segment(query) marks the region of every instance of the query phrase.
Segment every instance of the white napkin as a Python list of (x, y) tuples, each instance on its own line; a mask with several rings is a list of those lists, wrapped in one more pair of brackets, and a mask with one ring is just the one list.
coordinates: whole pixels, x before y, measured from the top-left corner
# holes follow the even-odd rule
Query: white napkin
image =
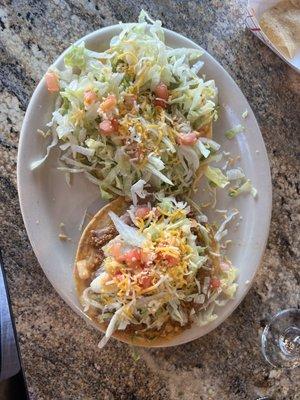
[(300, 46), (298, 43), (296, 54), (292, 59), (288, 59), (285, 55), (278, 51), (278, 50), (260, 28), (259, 21), (263, 13), (270, 8), (276, 5), (280, 0), (248, 0), (247, 9), (248, 14), (246, 18), (246, 23), (248, 27), (252, 32), (255, 35), (271, 49), (275, 53), (281, 58), (288, 64), (297, 71), (300, 72)]

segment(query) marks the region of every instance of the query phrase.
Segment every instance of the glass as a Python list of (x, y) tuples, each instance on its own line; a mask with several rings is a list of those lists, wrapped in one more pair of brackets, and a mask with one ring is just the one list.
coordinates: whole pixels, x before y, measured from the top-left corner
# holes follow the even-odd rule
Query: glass
[(278, 312), (276, 315), (274, 315), (269, 323), (264, 329), (261, 339), (262, 352), (267, 362), (277, 368), (294, 368), (300, 365), (300, 309), (289, 309)]

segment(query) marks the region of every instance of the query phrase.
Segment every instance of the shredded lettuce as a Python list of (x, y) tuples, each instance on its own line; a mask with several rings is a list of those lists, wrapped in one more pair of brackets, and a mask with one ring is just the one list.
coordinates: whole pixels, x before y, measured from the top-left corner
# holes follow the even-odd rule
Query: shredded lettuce
[(33, 170), (37, 168), (45, 162), (49, 155), (52, 148), (53, 148), (56, 146), (58, 142), (58, 138), (56, 133), (54, 132), (52, 137), (52, 141), (47, 147), (46, 154), (42, 159), (32, 162), (30, 166), (31, 170)]
[(242, 114), (242, 118), (245, 119), (247, 118), (248, 114), (248, 110), (246, 109)]
[[(59, 79), (60, 89), (52, 118), (48, 125), (53, 132), (55, 140), (48, 148), (46, 157), (32, 165), (37, 168), (47, 157), (51, 148), (58, 144), (62, 152), (61, 161), (66, 163), (68, 168), (79, 171), (83, 169), (86, 177), (100, 188), (100, 194), (106, 199), (122, 195), (132, 199), (132, 186), (141, 180), (151, 183), (158, 191), (162, 190), (167, 194), (188, 193), (191, 189), (199, 164), (204, 160), (211, 162), (210, 157), (220, 146), (213, 141), (201, 139), (196, 146), (180, 146), (175, 138), (182, 132), (189, 133), (210, 124), (216, 117), (217, 89), (213, 80), (206, 81), (197, 74), (202, 66), (201, 51), (187, 48), (174, 49), (166, 45), (164, 32), (161, 22), (152, 20), (147, 13), (142, 12), (138, 23), (124, 25), (120, 34), (112, 38), (109, 49), (101, 53), (89, 50), (84, 42), (71, 46), (64, 56), (65, 67), (54, 71)], [(169, 93), (166, 110), (155, 106), (155, 89), (160, 82), (167, 86)], [(100, 122), (117, 120), (117, 131), (110, 135), (102, 134)], [(116, 99), (115, 107), (106, 111), (101, 108), (110, 95)], [(131, 107), (127, 102), (131, 97), (132, 101)], [(79, 167), (77, 163), (85, 165)], [(71, 164), (70, 159), (76, 163)]]
[(229, 195), (232, 197), (236, 197), (244, 193), (251, 193), (251, 195), (255, 198), (257, 195), (257, 191), (253, 186), (250, 180), (248, 178), (241, 186), (234, 188), (230, 188), (229, 191)]
[(229, 181), (219, 168), (208, 166), (205, 172), (205, 176), (212, 182), (217, 186), (221, 188), (225, 188), (229, 183)]
[(236, 210), (232, 210), (230, 211), (229, 211), (225, 219), (220, 226), (218, 230), (215, 234), (214, 237), (216, 241), (220, 241), (228, 232), (225, 228), (226, 225), (232, 220), (234, 216), (238, 214), (238, 211)]
[[(110, 48), (103, 52), (92, 51), (87, 48), (84, 42), (71, 46), (64, 56), (64, 67), (59, 70), (52, 68), (59, 81), (59, 90), (51, 120), (47, 125), (53, 137), (52, 143), (47, 147), (46, 156), (30, 165), (32, 169), (39, 167), (47, 158), (51, 149), (58, 145), (61, 151), (60, 161), (65, 164), (66, 170), (60, 164), (59, 169), (67, 174), (83, 173), (90, 182), (98, 186), (102, 197), (107, 200), (120, 195), (133, 199), (135, 184), (141, 180), (153, 186), (157, 192), (162, 192), (166, 195), (191, 194), (197, 181), (199, 168), (221, 159), (220, 145), (212, 139), (200, 136), (194, 145), (182, 145), (179, 140), (182, 134), (200, 131), (217, 119), (218, 90), (213, 80), (207, 80), (197, 75), (203, 64), (201, 51), (187, 48), (175, 49), (168, 46), (165, 42), (165, 34), (160, 21), (155, 21), (146, 13), (142, 12), (138, 23), (124, 25), (121, 33), (111, 39)], [(205, 175), (209, 180), (219, 187), (226, 187), (227, 181), (219, 170), (209, 167)], [(156, 107), (155, 92), (158, 84), (163, 84), (168, 88), (166, 108)], [(245, 129), (241, 124), (226, 133), (227, 137), (231, 138)], [(113, 122), (115, 131), (106, 135), (101, 127), (102, 121), (109, 125)], [(113, 96), (116, 104), (107, 110), (101, 107)], [(233, 179), (230, 171), (228, 180)]]
[(231, 169), (226, 171), (226, 175), (228, 180), (230, 181), (234, 180), (243, 179), (245, 176), (244, 172), (239, 168), (235, 168), (237, 169)]
[(154, 175), (160, 179), (163, 182), (167, 183), (167, 184), (172, 186), (174, 185), (172, 181), (166, 176), (162, 173), (150, 163), (149, 162), (145, 169), (149, 171)]
[(233, 139), (236, 135), (242, 132), (244, 132), (245, 128), (240, 124), (235, 127), (225, 132), (225, 136), (229, 139)]
[(109, 324), (106, 330), (106, 332), (104, 336), (101, 340), (98, 346), (100, 349), (104, 347), (113, 333), (117, 326), (120, 321), (121, 316), (124, 311), (124, 307), (121, 307), (115, 312), (110, 320)]
[(212, 149), (212, 150), (217, 151), (219, 150), (221, 146), (216, 142), (214, 140), (203, 137), (200, 137), (199, 140), (200, 142), (205, 144)]
[(144, 186), (146, 183), (144, 180), (140, 179), (140, 180), (131, 186), (131, 192), (132, 200), (134, 205), (137, 205), (138, 197), (143, 198), (143, 200), (146, 196), (148, 191), (144, 190)]
[(207, 158), (210, 154), (210, 150), (202, 143), (203, 142), (199, 140), (198, 139), (197, 144), (201, 153), (204, 157), (205, 158)]
[(145, 236), (140, 233), (137, 229), (128, 225), (119, 218), (114, 212), (110, 211), (109, 215), (117, 230), (123, 239), (129, 244), (133, 246), (142, 247), (146, 240)]
[(85, 46), (84, 42), (83, 42), (78, 45), (72, 45), (71, 47), (66, 54), (64, 60), (65, 64), (67, 67), (78, 68), (83, 69), (86, 65)]

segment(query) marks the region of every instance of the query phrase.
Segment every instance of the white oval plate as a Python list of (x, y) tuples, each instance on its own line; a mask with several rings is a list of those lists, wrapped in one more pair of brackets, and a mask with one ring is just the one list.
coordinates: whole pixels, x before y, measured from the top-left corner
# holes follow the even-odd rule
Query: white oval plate
[[(86, 208), (91, 212), (95, 212), (105, 203), (100, 200), (97, 187), (90, 183), (82, 176), (76, 175), (71, 188), (66, 185), (64, 175), (56, 170), (58, 151), (53, 151), (47, 161), (38, 170), (30, 171), (30, 164), (44, 155), (46, 150), (45, 140), (37, 133), (37, 129), (44, 129), (46, 124), (51, 118), (55, 97), (47, 92), (43, 78), (32, 96), (26, 113), (21, 132), (18, 156), (18, 186), (20, 203), (26, 229), (34, 251), (40, 264), (48, 279), (60, 295), (74, 311), (90, 322), (82, 311), (77, 299), (72, 274), (73, 262), (76, 248), (80, 235), (79, 227)], [(224, 307), (217, 310), (218, 319), (203, 327), (193, 326), (172, 339), (167, 345), (178, 345), (199, 338), (214, 329), (231, 314), (249, 290), (262, 257), (267, 240), (271, 213), (271, 179), (267, 155), (261, 133), (253, 113), (246, 99), (236, 84), (229, 75), (214, 58), (204, 51), (203, 60), (205, 64), (201, 73), (205, 73), (207, 79), (214, 79), (219, 90), (220, 116), (214, 127), (214, 137), (226, 151), (230, 150), (231, 154), (241, 156), (241, 166), (258, 191), (257, 200), (248, 195), (233, 200), (224, 192), (218, 193), (218, 207), (223, 209), (237, 207), (243, 219), (231, 224), (228, 237), (233, 243), (228, 250), (228, 255), (239, 270), (238, 287), (236, 297)], [(78, 41), (84, 40), (88, 48), (98, 51), (108, 49), (110, 39), (122, 29), (119, 24), (93, 32)], [(172, 31), (165, 30), (167, 44), (172, 47), (201, 48), (190, 40)], [(227, 140), (224, 136), (224, 132), (239, 123), (245, 124), (246, 132), (238, 135), (234, 140)], [(69, 242), (63, 242), (58, 237), (61, 221), (65, 224), (66, 233), (73, 239)], [(57, 68), (62, 68), (64, 53), (53, 63)], [(248, 117), (241, 121), (241, 114), (248, 109)], [(211, 218), (220, 219), (220, 214), (210, 213)]]

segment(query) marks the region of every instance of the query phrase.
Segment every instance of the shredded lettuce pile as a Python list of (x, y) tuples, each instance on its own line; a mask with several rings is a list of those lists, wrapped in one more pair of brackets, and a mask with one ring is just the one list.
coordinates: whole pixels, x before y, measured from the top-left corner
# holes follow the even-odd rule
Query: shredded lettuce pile
[[(160, 21), (154, 21), (142, 10), (138, 23), (124, 25), (122, 32), (111, 40), (110, 48), (103, 52), (95, 52), (86, 48), (84, 42), (72, 46), (64, 58), (65, 68), (61, 70), (51, 68), (52, 79), (57, 79), (59, 87), (55, 110), (48, 126), (52, 131), (53, 140), (47, 152), (58, 143), (62, 152), (59, 169), (67, 174), (82, 173), (93, 183), (99, 186), (102, 198), (107, 199), (122, 195), (132, 198), (131, 187), (141, 179), (157, 190), (172, 195), (188, 192), (203, 162), (207, 163), (220, 147), (217, 143), (204, 137), (212, 121), (217, 117), (216, 110), (217, 90), (213, 80), (206, 81), (197, 75), (203, 64), (199, 59), (201, 51), (187, 48), (175, 49), (166, 45), (164, 34)], [(105, 120), (117, 124), (116, 132), (108, 135), (102, 133), (98, 126)], [(159, 84), (165, 85), (168, 90), (168, 100), (162, 100), (154, 93)], [(196, 131), (196, 141), (187, 146), (180, 138), (189, 134)], [(103, 105), (113, 95), (116, 102), (110, 110), (103, 109)], [(32, 164), (32, 168), (37, 168), (47, 157)]]
[(236, 211), (231, 211), (217, 232), (210, 224), (202, 222), (204, 217), (198, 217), (191, 212), (190, 206), (186, 202), (176, 201), (174, 197), (162, 198), (153, 208), (150, 204), (141, 207), (132, 205), (128, 211), (134, 226), (127, 225), (124, 220), (112, 212), (109, 214), (119, 234), (103, 247), (105, 258), (93, 278), (88, 288), (84, 291), (81, 299), (86, 311), (91, 308), (97, 311), (99, 322), (108, 324), (105, 336), (100, 343), (100, 347), (104, 346), (115, 330), (123, 330), (130, 326), (138, 326), (133, 331), (135, 335), (152, 339), (166, 332), (173, 332), (191, 323), (202, 325), (209, 323), (217, 317), (214, 312), (215, 306), (223, 306), (236, 292), (236, 270), (221, 253), (220, 241), (227, 232), (224, 226), (236, 215)]

